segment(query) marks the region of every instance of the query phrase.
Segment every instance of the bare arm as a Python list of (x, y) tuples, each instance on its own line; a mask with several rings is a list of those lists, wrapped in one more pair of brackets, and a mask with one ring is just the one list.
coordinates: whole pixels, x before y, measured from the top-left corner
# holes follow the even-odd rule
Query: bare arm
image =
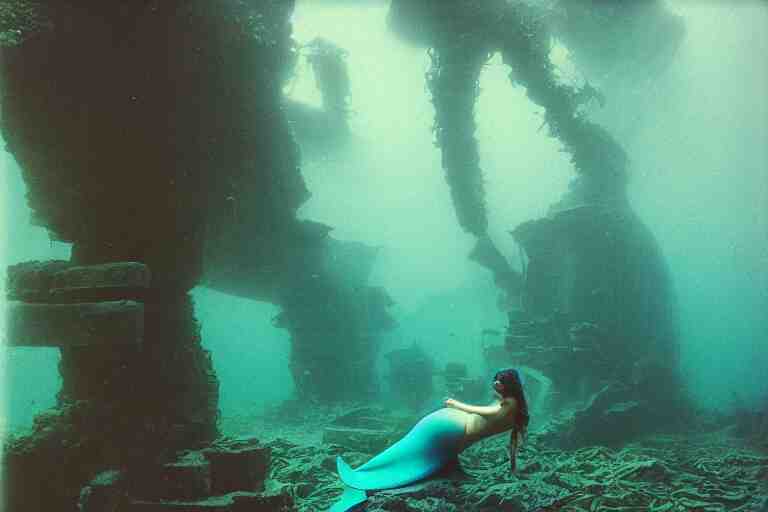
[(450, 407), (470, 413), (478, 414), (479, 415), (489, 417), (497, 416), (506, 414), (511, 409), (511, 403), (504, 401), (498, 402), (494, 404), (486, 406), (478, 406), (466, 404), (453, 399), (447, 399), (445, 402), (446, 407)]

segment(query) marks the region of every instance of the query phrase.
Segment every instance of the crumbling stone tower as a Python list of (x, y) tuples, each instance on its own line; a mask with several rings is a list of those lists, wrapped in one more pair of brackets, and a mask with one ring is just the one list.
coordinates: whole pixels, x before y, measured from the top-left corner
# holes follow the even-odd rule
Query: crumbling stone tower
[[(56, 409), (38, 418), (34, 435), (14, 440), (5, 455), (8, 510), (74, 510), (80, 488), (99, 471), (108, 467), (140, 468), (184, 448), (200, 447), (217, 437), (218, 384), (208, 353), (202, 349), (189, 290), (202, 279), (206, 233), (216, 212), (232, 221), (254, 209), (278, 230), (307, 196), (298, 169), (298, 153), (279, 106), (282, 63), (290, 45), (290, 1), (220, 1), (215, 9), (203, 1), (82, 2), (62, 0), (10, 1), (0, 3), (2, 131), (8, 147), (22, 169), (34, 222), (47, 228), (53, 238), (73, 244), (71, 262), (32, 262), (9, 269), (11, 344), (61, 346), (60, 370), (63, 382)], [(255, 190), (260, 192), (248, 205), (240, 197)]]

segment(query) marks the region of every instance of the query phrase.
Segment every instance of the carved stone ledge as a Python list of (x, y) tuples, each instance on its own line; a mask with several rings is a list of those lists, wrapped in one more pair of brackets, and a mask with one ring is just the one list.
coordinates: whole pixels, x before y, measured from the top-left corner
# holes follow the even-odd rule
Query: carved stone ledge
[(52, 276), (50, 294), (56, 301), (82, 298), (86, 299), (98, 294), (111, 294), (116, 298), (122, 298), (121, 294), (129, 293), (149, 287), (151, 278), (149, 269), (146, 265), (136, 262), (117, 262), (107, 264), (72, 267), (58, 272)]
[(9, 303), (8, 314), (7, 345), (13, 347), (23, 346), (36, 347), (55, 347), (98, 346), (128, 344), (138, 344), (142, 342), (144, 322), (144, 305), (138, 302), (125, 300), (90, 303), (60, 304), (33, 304), (14, 301)]
[(145, 264), (137, 262), (119, 262), (82, 266), (74, 266), (66, 261), (55, 260), (43, 262), (37, 261), (26, 262), (8, 267), (7, 276), (8, 299), (40, 303), (59, 303), (127, 299), (139, 298), (142, 292), (150, 286), (150, 270)]

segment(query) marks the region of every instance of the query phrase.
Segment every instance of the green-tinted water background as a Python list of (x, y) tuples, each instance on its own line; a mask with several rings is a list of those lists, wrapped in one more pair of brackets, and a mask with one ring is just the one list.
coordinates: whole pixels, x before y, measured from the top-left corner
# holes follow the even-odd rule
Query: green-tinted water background
[[(765, 2), (677, 1), (669, 6), (686, 21), (687, 36), (668, 72), (640, 83), (596, 118), (614, 130), (632, 159), (631, 203), (657, 238), (671, 269), (681, 306), (683, 374), (702, 405), (718, 409), (755, 404), (768, 393), (768, 83), (768, 7)], [(480, 331), (486, 328), (504, 329), (506, 319), (496, 306), (496, 291), (489, 273), (466, 258), (474, 242), (457, 223), (431, 131), (434, 111), (423, 81), (429, 60), (424, 51), (401, 44), (385, 27), (386, 8), (323, 7), (306, 0), (297, 4), (293, 36), (304, 42), (321, 35), (348, 50), (354, 144), (341, 152), (303, 162), (302, 172), (312, 195), (299, 215), (334, 226), (334, 236), (381, 247), (371, 281), (385, 287), (396, 302), (393, 313), (401, 326), (388, 334), (382, 352), (408, 346), (416, 340), (438, 363), (465, 360), (474, 374), (481, 370)], [(556, 140), (540, 129), (543, 111), (528, 100), (523, 89), (510, 86), (507, 69), (496, 56), (483, 71), (476, 113), (481, 162), (485, 175), (491, 236), (514, 266), (520, 267), (520, 254), (507, 231), (524, 220), (537, 217), (563, 193), (574, 172)], [(221, 408), (223, 417), (249, 413), (293, 396), (293, 386), (288, 368), (288, 333), (271, 325), (276, 307), (198, 287), (194, 292), (205, 347), (211, 350), (221, 386)], [(58, 349), (6, 348), (1, 359), (5, 405), (1, 425), (12, 431), (28, 430), (35, 414), (53, 405), (58, 386)], [(68, 245), (50, 241), (45, 230), (31, 225), (21, 174), (10, 154), (0, 154), (2, 266), (35, 259), (69, 258)], [(286, 93), (295, 99), (320, 104), (311, 70), (302, 66)], [(575, 73), (563, 46), (556, 46), (551, 56), (566, 78)]]

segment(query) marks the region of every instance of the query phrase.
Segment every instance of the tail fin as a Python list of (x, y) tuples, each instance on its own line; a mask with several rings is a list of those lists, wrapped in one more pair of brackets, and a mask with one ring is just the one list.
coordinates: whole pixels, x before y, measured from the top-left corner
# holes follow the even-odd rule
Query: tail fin
[(351, 488), (346, 485), (343, 493), (338, 500), (327, 512), (350, 512), (354, 510), (358, 510), (358, 506), (368, 500), (366, 491)]
[(354, 470), (343, 460), (341, 456), (337, 456), (336, 460), (337, 470), (340, 478), (345, 485), (344, 491), (342, 495), (328, 512), (348, 512), (357, 508), (355, 507), (367, 500), (367, 493), (363, 490), (357, 489), (350, 485), (355, 479)]
[(341, 456), (337, 456), (336, 461), (337, 468), (337, 472), (341, 480), (346, 484), (352, 487), (355, 479), (354, 476), (354, 470), (343, 460)]

